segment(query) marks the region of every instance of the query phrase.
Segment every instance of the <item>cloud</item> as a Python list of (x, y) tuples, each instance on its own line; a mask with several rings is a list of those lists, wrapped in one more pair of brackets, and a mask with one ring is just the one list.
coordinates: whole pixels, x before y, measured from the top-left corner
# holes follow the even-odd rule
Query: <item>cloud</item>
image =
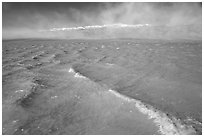
[[(40, 34), (37, 30), (42, 30), (54, 28), (72, 27), (92, 25), (114, 24), (121, 23), (133, 25), (136, 24), (141, 24), (164, 25), (174, 26), (183, 25), (196, 25), (201, 27), (202, 21), (202, 7), (201, 3), (53, 3), (21, 3), (23, 4), (15, 3), (3, 3), (3, 37), (16, 37), (16, 38), (25, 36), (26, 37), (49, 37), (50, 33), (45, 36)], [(81, 36), (78, 32), (77, 35)], [(54, 34), (51, 35), (54, 37)]]
[(101, 14), (102, 19), (106, 22), (116, 23), (117, 22), (132, 24), (143, 23), (158, 24), (162, 24), (177, 25), (184, 24), (201, 23), (202, 16), (201, 13), (201, 6), (197, 3), (146, 3), (125, 3), (113, 8), (109, 8), (103, 11)]

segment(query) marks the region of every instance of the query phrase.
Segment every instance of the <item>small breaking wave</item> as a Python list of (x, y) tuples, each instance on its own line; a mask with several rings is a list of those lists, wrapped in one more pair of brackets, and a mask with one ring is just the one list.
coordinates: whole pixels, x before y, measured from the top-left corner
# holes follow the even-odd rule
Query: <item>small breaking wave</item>
[(78, 78), (87, 79), (87, 78), (79, 73), (75, 72), (76, 71), (72, 68), (70, 68), (68, 72), (73, 73), (74, 73), (74, 77)]
[(132, 99), (123, 95), (122, 95), (116, 91), (109, 89), (109, 92), (115, 95), (120, 98), (129, 102), (134, 102), (137, 109), (144, 114), (148, 115), (149, 120), (150, 119), (154, 119), (154, 123), (158, 126), (159, 126), (159, 131), (161, 134), (168, 135), (179, 135), (194, 134), (196, 133), (194, 129), (190, 126), (184, 125), (182, 125), (180, 121), (173, 117), (171, 118), (168, 117), (167, 114), (164, 113), (156, 109), (149, 105), (145, 104), (142, 102), (138, 100), (134, 99)]
[(111, 27), (116, 28), (128, 28), (126, 27), (131, 28), (135, 28), (147, 26), (152, 26), (149, 24), (137, 24), (133, 25), (127, 24), (117, 23), (119, 24), (108, 24), (100, 25), (84, 26), (73, 27), (61, 28), (54, 28), (47, 30), (39, 30), (42, 31), (66, 31), (77, 30), (81, 30), (94, 29), (107, 28)]
[[(159, 127), (159, 131), (158, 132), (164, 135), (181, 135), (196, 134), (196, 133), (195, 129), (191, 126), (183, 124), (182, 124), (180, 120), (175, 118), (176, 117), (169, 117), (168, 114), (166, 114), (163, 112), (155, 108), (150, 105), (146, 104), (139, 100), (134, 99), (121, 94), (118, 92), (111, 89), (109, 89), (108, 92), (115, 95), (115, 96), (124, 100), (128, 102), (132, 102), (134, 103), (136, 108), (142, 113), (148, 116), (149, 119), (153, 119), (153, 122)], [(70, 73), (74, 73), (74, 77), (79, 78), (88, 79), (90, 79), (86, 77), (77, 72), (72, 68), (70, 68), (69, 71)]]

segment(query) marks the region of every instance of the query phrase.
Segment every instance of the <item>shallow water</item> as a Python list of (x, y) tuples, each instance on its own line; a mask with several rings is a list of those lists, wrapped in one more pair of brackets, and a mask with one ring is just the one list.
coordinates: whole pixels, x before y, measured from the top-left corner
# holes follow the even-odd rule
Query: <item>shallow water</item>
[(125, 40), (21, 40), (3, 41), (2, 54), (2, 82), (3, 86), (2, 90), (3, 128), (3, 134), (201, 134), (202, 130), (202, 62), (201, 41), (172, 41), (123, 39)]

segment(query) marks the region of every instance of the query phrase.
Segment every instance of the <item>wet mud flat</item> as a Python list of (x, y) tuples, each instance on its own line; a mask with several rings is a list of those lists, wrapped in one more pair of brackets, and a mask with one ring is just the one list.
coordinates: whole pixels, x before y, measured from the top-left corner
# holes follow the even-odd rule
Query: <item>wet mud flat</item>
[(2, 127), (3, 134), (109, 134), (202, 134), (202, 41), (179, 40), (175, 41), (165, 40), (120, 39), (100, 40), (17, 40), (3, 41), (2, 52), (2, 115)]

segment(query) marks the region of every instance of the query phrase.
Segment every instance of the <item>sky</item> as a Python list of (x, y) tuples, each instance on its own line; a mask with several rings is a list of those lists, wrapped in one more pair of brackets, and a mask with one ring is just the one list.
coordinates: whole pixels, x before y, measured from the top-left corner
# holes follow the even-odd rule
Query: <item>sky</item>
[[(157, 2), (153, 3), (108, 3), (103, 2), (97, 3), (93, 3), (89, 2), (85, 3), (81, 2), (73, 3), (69, 2), (65, 3), (59, 2), (42, 3), (36, 2), (29, 2), (25, 3), (21, 2), (16, 3), (12, 2), (2, 2), (2, 21), (3, 39), (12, 38), (45, 37), (45, 33), (40, 33), (41, 30), (49, 30), (53, 28), (66, 28), (82, 26), (100, 25), (109, 24), (116, 24), (120, 23), (132, 25), (139, 24), (164, 25), (174, 26), (185, 25), (192, 25), (201, 27), (202, 21), (202, 3), (161, 3)], [(51, 36), (48, 32), (47, 37)]]

